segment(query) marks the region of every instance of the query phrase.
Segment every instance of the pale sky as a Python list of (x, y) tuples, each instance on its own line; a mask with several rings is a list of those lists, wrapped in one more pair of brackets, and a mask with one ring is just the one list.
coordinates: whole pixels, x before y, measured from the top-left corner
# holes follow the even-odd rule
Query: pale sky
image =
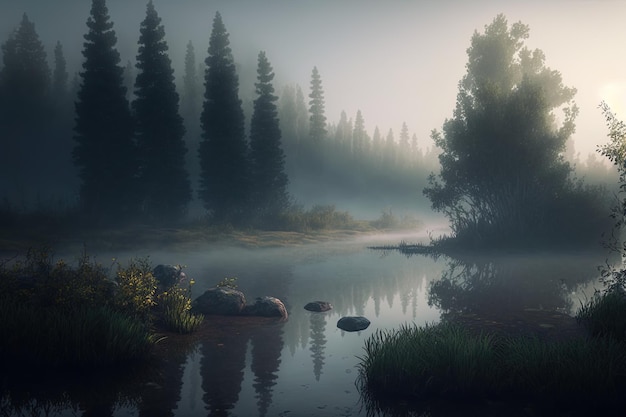
[[(464, 1), (389, 0), (385, 1), (351, 0), (153, 0), (162, 19), (177, 77), (181, 77), (186, 43), (193, 40), (198, 60), (204, 60), (215, 12), (219, 11), (230, 34), (233, 53), (243, 73), (255, 75), (257, 53), (263, 49), (275, 70), (277, 87), (285, 83), (299, 83), (308, 95), (311, 70), (316, 65), (320, 73), (325, 93), (327, 119), (337, 123), (342, 109), (352, 118), (361, 109), (370, 135), (378, 125), (384, 135), (392, 127), (397, 137), (403, 122), (426, 144), (431, 129), (440, 129), (445, 118), (450, 117), (455, 105), (458, 82), (465, 73), (466, 53), (474, 30), (482, 31), (498, 13), (504, 13), (510, 23), (520, 21), (530, 26), (529, 47), (543, 49), (548, 67), (561, 72), (565, 84), (578, 90), (575, 101), (580, 108), (575, 137), (576, 149), (584, 157), (607, 139), (604, 121), (598, 107), (601, 100), (606, 100), (618, 115), (626, 116), (626, 0)], [(91, 0), (0, 0), (0, 43), (18, 25), (23, 12), (27, 13), (50, 53), (57, 39), (63, 43), (71, 71), (77, 71)], [(136, 56), (139, 24), (145, 17), (146, 0), (108, 0), (107, 4), (118, 36), (118, 46), (124, 63)], [(254, 87), (245, 74), (241, 74), (241, 95), (251, 95)]]

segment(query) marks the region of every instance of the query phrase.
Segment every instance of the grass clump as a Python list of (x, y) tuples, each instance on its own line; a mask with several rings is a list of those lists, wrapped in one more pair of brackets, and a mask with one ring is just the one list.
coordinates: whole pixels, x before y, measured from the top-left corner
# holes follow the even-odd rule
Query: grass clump
[(579, 323), (587, 327), (591, 334), (595, 336), (610, 337), (625, 341), (626, 339), (626, 293), (620, 289), (616, 288), (601, 294), (597, 293), (586, 303), (581, 303), (581, 307), (577, 313), (576, 318)]
[(191, 313), (192, 304), (189, 295), (189, 291), (178, 287), (174, 287), (169, 290), (162, 293), (158, 298), (158, 302), (161, 312), (161, 316), (164, 326), (171, 331), (185, 334), (194, 332), (199, 327), (205, 317), (200, 314), (195, 314)]
[(504, 399), (538, 401), (574, 401), (594, 395), (609, 402), (616, 400), (617, 387), (623, 387), (626, 371), (626, 351), (624, 343), (611, 339), (582, 338), (565, 341), (545, 341), (530, 337), (508, 337), (489, 334), (472, 335), (457, 324), (444, 323), (422, 327), (406, 325), (397, 330), (379, 330), (365, 342), (365, 354), (359, 360), (359, 385), (367, 403), (378, 408), (386, 401), (407, 401), (416, 403), (432, 399), (461, 400)]
[(118, 264), (114, 279), (109, 278), (108, 270), (83, 254), (76, 267), (71, 267), (63, 261), (54, 262), (49, 252), (44, 248), (39, 250), (29, 250), (23, 259), (14, 259), (0, 264), (0, 363), (10, 366), (17, 363), (49, 369), (68, 368), (98, 368), (148, 359), (156, 339), (156, 325), (161, 324), (167, 330), (188, 334), (196, 329), (204, 317), (191, 314), (190, 290), (176, 286), (160, 289), (147, 259), (132, 260), (124, 267)]

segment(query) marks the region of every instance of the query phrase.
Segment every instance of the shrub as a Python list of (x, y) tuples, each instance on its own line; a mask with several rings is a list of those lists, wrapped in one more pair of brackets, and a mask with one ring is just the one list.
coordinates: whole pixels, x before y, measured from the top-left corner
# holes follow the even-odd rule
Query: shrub
[(153, 275), (151, 267), (147, 258), (142, 259), (130, 259), (128, 267), (124, 268), (118, 265), (116, 277), (119, 287), (117, 291), (115, 300), (116, 306), (127, 314), (146, 320), (149, 320), (151, 308), (156, 304), (155, 297), (157, 286), (157, 282)]

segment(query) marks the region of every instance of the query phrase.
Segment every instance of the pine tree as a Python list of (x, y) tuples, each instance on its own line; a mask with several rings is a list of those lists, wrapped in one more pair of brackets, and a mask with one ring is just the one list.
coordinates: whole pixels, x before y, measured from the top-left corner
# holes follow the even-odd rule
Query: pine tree
[(182, 113), (185, 118), (187, 123), (193, 123), (198, 115), (198, 99), (199, 95), (197, 92), (198, 83), (197, 68), (195, 52), (192, 42), (189, 41), (186, 48), (184, 67), (183, 86), (183, 100)]
[(54, 183), (50, 184), (51, 190), (59, 196), (69, 197), (76, 193), (77, 178), (71, 155), (74, 144), (72, 138), (72, 132), (74, 121), (74, 101), (68, 86), (69, 75), (67, 71), (67, 65), (62, 45), (58, 40), (54, 49), (54, 65), (51, 89), (51, 103), (52, 107), (50, 114), (53, 119), (50, 130), (50, 140), (47, 153), (51, 171), (56, 174), (49, 178), (54, 179)]
[(198, 189), (198, 178), (200, 174), (200, 169), (198, 156), (199, 140), (201, 134), (200, 123), (200, 112), (202, 95), (198, 93), (201, 89), (201, 81), (197, 74), (201, 73), (199, 66), (196, 62), (195, 50), (191, 41), (188, 41), (184, 64), (184, 70), (181, 103), (181, 114), (185, 122), (186, 130), (185, 142), (188, 150), (186, 161), (193, 189)]
[(309, 95), (310, 131), (310, 138), (313, 145), (319, 145), (325, 138), (327, 133), (326, 124), (324, 94), (320, 75), (316, 67), (314, 67), (312, 72), (311, 81), (311, 91)]
[(288, 180), (285, 170), (285, 159), (281, 144), (281, 134), (276, 103), (278, 97), (274, 95), (274, 89), (272, 82), (274, 75), (272, 68), (264, 52), (259, 52), (258, 61), (256, 91), (257, 97), (254, 103), (254, 110), (251, 122), (250, 140), (253, 184), (253, 206), (259, 210), (262, 217), (277, 215), (288, 207), (289, 201), (287, 190)]
[(25, 13), (18, 27), (2, 46), (3, 60), (4, 65), (0, 71), (0, 155), (0, 173), (6, 184), (0, 192), (6, 196), (15, 197), (18, 193), (22, 203), (31, 203), (36, 193), (41, 191), (44, 186), (41, 181), (49, 176), (44, 165), (48, 157), (47, 129), (50, 121), (49, 112), (49, 104), (50, 72), (45, 51), (33, 24)]
[(410, 162), (410, 155), (411, 151), (410, 138), (408, 127), (404, 121), (400, 133), (398, 148), (398, 157), (400, 164), (404, 167), (408, 166)]
[(356, 116), (354, 125), (353, 136), (353, 158), (357, 160), (361, 160), (365, 156), (366, 150), (366, 140), (367, 134), (365, 130), (364, 119), (360, 110), (358, 110)]
[(69, 74), (68, 76), (66, 61), (63, 52), (63, 48), (61, 43), (58, 40), (54, 50), (54, 61), (55, 63), (52, 80), (52, 92), (53, 102), (64, 105), (66, 101), (68, 93), (68, 82)]
[(138, 201), (136, 193), (136, 178), (138, 162), (137, 154), (133, 139), (133, 121), (126, 95), (123, 76), (124, 70), (120, 65), (120, 56), (115, 47), (117, 40), (106, 6), (105, 0), (93, 0), (90, 15), (87, 21), (88, 33), (84, 36), (85, 40), (83, 52), (84, 59), (81, 84), (76, 103), (75, 147), (73, 153), (75, 163), (78, 168), (81, 181), (80, 196), (82, 207), (86, 214), (101, 222), (120, 221), (120, 216), (124, 217), (136, 212)]
[(248, 208), (250, 188), (249, 183), (249, 166), (245, 136), (244, 115), (238, 93), (239, 82), (229, 40), (229, 35), (218, 12), (215, 16), (206, 60), (204, 104), (201, 117), (202, 139), (199, 149), (201, 172), (199, 196), (205, 207), (216, 221), (237, 224), (244, 223)]
[(179, 97), (176, 90), (171, 62), (167, 54), (168, 46), (164, 39), (165, 31), (154, 5), (149, 0), (145, 20), (141, 23), (137, 64), (138, 73), (135, 84), (135, 99), (132, 104), (136, 121), (136, 136), (140, 159), (140, 172), (139, 183), (143, 211), (149, 220), (164, 221), (172, 221), (180, 218), (191, 198), (191, 191), (188, 175), (185, 169), (185, 158), (186, 148), (183, 139), (185, 132), (182, 118), (179, 113)]

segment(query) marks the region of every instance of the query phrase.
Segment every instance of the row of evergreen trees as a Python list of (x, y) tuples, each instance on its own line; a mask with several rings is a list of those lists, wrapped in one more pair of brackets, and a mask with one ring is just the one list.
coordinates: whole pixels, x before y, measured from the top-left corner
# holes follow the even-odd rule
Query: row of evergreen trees
[[(26, 199), (25, 191), (35, 189), (46, 195), (60, 194), (62, 188), (79, 188), (81, 210), (91, 217), (105, 221), (139, 215), (148, 220), (172, 220), (181, 218), (192, 198), (193, 187), (205, 207), (218, 221), (237, 223), (274, 217), (290, 205), (287, 175), (298, 184), (317, 183), (319, 189), (350, 189), (356, 192), (386, 189), (394, 182), (415, 190), (415, 169), (425, 168), (418, 177), (424, 177), (433, 166), (417, 147), (415, 136), (410, 145), (406, 124), (397, 143), (391, 130), (383, 141), (377, 128), (371, 140), (365, 129), (362, 114), (358, 112), (353, 127), (344, 112), (337, 126), (326, 123), (323, 83), (317, 68), (313, 68), (308, 106), (300, 86), (285, 86), (280, 102), (274, 92), (272, 67), (263, 52), (259, 53), (255, 100), (243, 103), (239, 96), (239, 81), (226, 30), (220, 15), (216, 13), (205, 65), (196, 63), (193, 45), (188, 43), (180, 104), (163, 27), (152, 2), (148, 3), (146, 16), (140, 27), (139, 48), (133, 77), (129, 64), (124, 68), (116, 48), (117, 38), (104, 0), (93, 0), (83, 52), (83, 68), (70, 85), (61, 43), (56, 44), (53, 73), (49, 69), (44, 48), (27, 16), (3, 46), (3, 65), (0, 71), (0, 131), (2, 135), (2, 193), (13, 202)], [(252, 115), (243, 115), (248, 107)]]

